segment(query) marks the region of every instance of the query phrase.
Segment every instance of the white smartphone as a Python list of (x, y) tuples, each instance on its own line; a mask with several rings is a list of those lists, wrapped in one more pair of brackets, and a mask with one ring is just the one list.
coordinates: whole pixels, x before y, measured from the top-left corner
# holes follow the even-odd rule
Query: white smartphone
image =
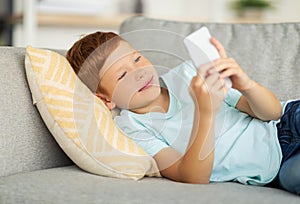
[[(189, 35), (184, 39), (184, 43), (193, 62), (195, 67), (198, 68), (202, 65), (208, 63), (220, 58), (220, 56), (217, 50), (214, 46), (210, 41), (211, 37), (210, 33), (207, 27), (202, 27), (198, 30), (197, 30)], [(228, 88), (231, 88), (232, 84), (230, 79), (226, 77), (225, 81)], [(205, 74), (207, 70), (200, 70), (202, 74)]]

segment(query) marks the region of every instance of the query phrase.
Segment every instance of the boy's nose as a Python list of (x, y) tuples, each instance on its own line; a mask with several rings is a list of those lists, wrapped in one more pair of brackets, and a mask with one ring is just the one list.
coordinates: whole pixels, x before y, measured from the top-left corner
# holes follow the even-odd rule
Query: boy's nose
[(145, 70), (139, 70), (138, 72), (137, 70), (137, 74), (136, 72), (135, 78), (137, 81), (142, 80), (145, 78), (146, 72)]

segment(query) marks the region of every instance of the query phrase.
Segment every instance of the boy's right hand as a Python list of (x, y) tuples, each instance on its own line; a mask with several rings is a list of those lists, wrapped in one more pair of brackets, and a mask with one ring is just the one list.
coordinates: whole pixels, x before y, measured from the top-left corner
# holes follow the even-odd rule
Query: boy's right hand
[(202, 68), (200, 67), (198, 70), (197, 74), (192, 80), (190, 84), (190, 94), (192, 97), (194, 101), (196, 108), (199, 108), (199, 111), (202, 113), (214, 114), (215, 113), (219, 110), (220, 106), (228, 91), (228, 89), (226, 85), (225, 80), (220, 78), (220, 75), (218, 71), (213, 67), (213, 63), (209, 63), (201, 66), (208, 66), (209, 66), (210, 72), (211, 73), (207, 76), (202, 76), (200, 72)]

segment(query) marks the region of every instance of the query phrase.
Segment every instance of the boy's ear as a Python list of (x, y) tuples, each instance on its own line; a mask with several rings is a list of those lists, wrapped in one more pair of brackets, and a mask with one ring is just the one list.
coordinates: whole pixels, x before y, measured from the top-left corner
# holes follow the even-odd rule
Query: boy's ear
[(110, 110), (114, 109), (116, 106), (116, 104), (109, 99), (106, 95), (99, 93), (95, 93), (96, 96), (101, 99), (108, 108)]

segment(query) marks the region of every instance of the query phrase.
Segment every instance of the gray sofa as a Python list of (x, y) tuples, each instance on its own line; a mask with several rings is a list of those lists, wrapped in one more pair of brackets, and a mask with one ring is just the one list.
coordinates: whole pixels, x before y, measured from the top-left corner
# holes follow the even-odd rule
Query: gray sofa
[[(0, 204), (17, 203), (234, 203), (300, 203), (300, 197), (278, 189), (242, 185), (237, 183), (214, 183), (207, 185), (187, 184), (174, 182), (163, 178), (154, 178), (146, 177), (138, 181), (110, 178), (91, 174), (80, 169), (66, 156), (54, 140), (44, 124), (37, 110), (32, 104), (31, 94), (27, 84), (24, 67), (25, 48), (0, 47), (0, 97), (0, 122), (1, 126), (0, 137)], [(223, 43), (230, 56), (234, 57), (250, 76), (276, 93), (280, 100), (284, 101), (290, 98), (300, 98), (300, 86), (298, 85), (300, 77), (300, 23), (264, 24), (233, 24), (176, 22), (152, 19), (141, 17), (134, 17), (125, 21), (120, 28), (120, 33), (138, 49), (144, 52), (157, 67), (169, 68), (189, 58), (182, 43), (182, 37), (205, 24), (213, 35)]]

